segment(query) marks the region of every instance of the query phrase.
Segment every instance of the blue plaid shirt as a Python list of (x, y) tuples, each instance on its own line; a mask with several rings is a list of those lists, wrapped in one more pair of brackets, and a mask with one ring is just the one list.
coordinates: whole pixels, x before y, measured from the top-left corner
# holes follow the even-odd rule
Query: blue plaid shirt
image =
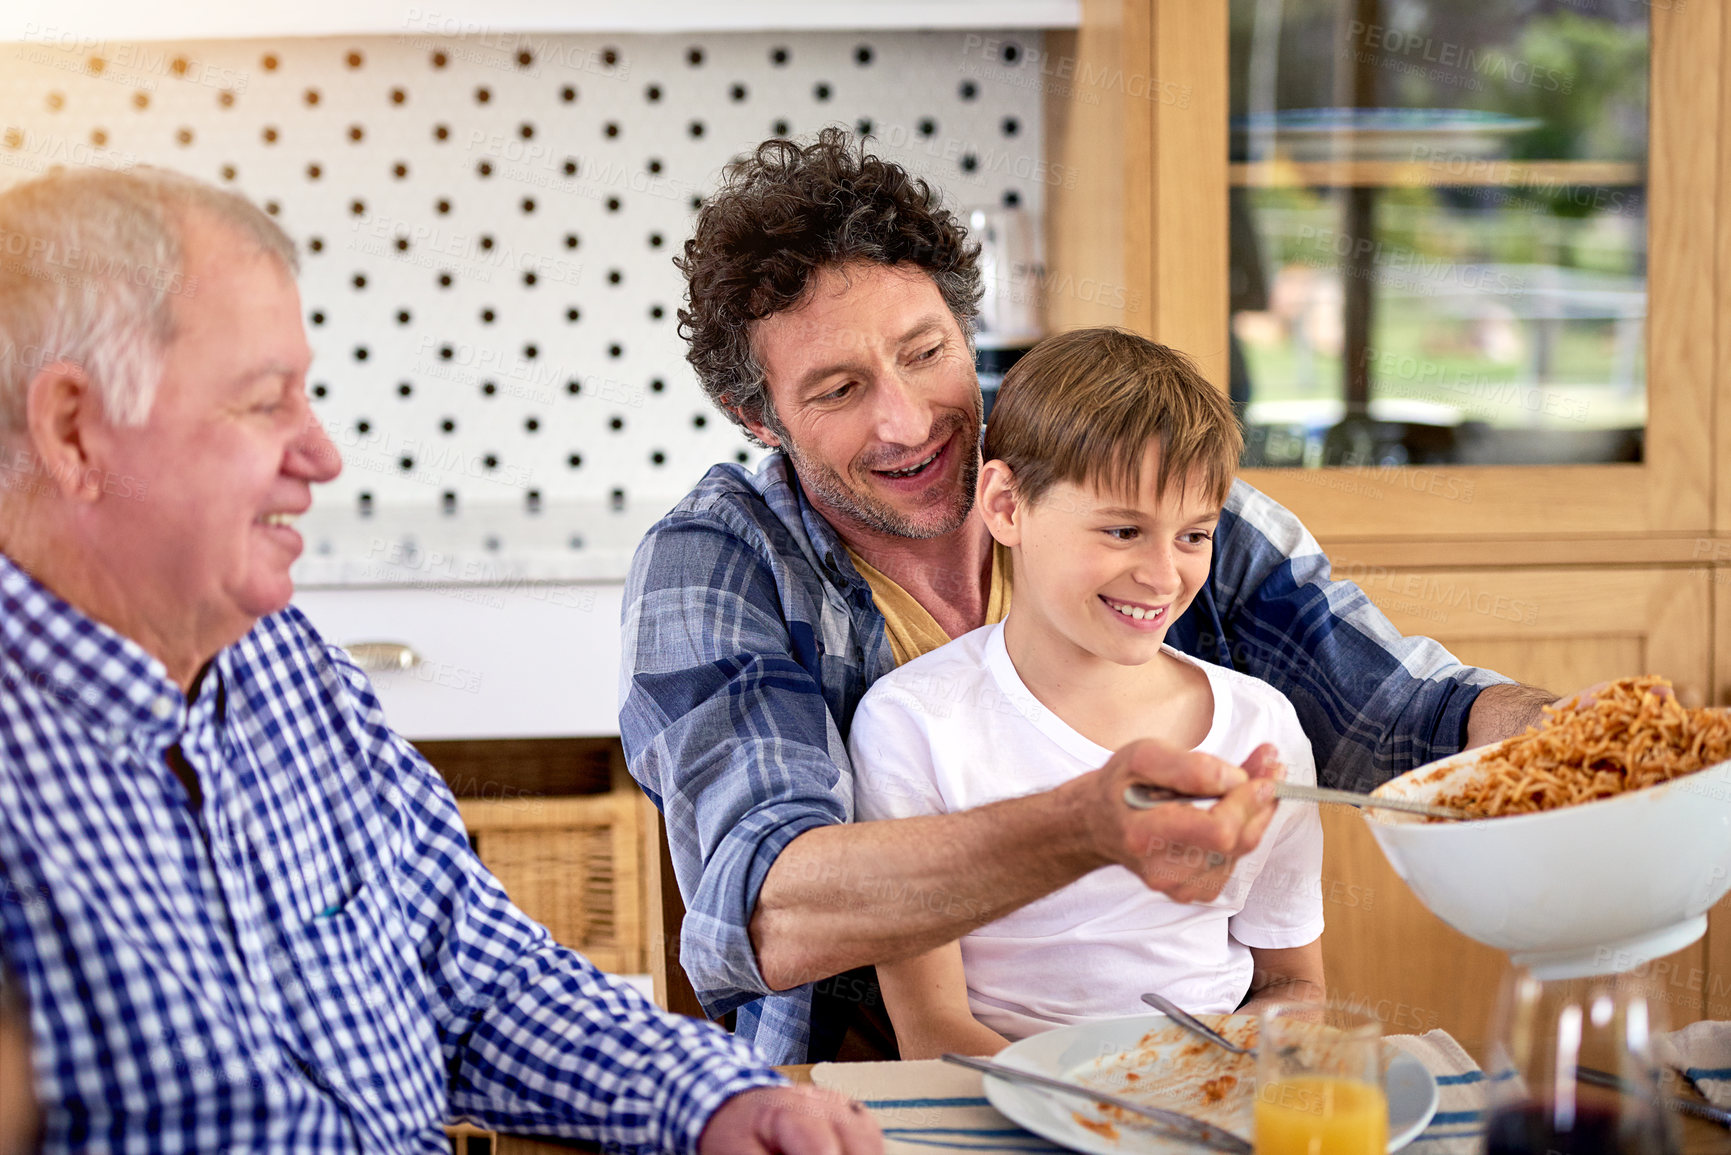
[[(881, 615), (834, 529), (806, 501), (783, 454), (774, 453), (753, 474), (735, 465), (718, 465), (646, 536), (635, 555), (625, 595), (621, 731), (631, 773), (665, 814), (670, 849), (686, 908), (680, 960), (712, 1015), (737, 1008), (736, 1029), (778, 1064), (816, 1060), (839, 1035), (834, 1023), (813, 1020), (814, 987), (770, 993), (757, 967), (747, 928), (764, 878), (781, 849), (809, 828), (852, 820), (853, 784), (845, 742), (855, 707), (871, 683), (895, 666)], [(1167, 636), (1182, 651), (1268, 681), (1290, 698), (1313, 746), (1321, 784), (1361, 790), (1461, 748), (1466, 718), (1480, 688), (1508, 679), (1463, 665), (1434, 640), (1401, 636), (1355, 584), (1329, 580), (1329, 562), (1296, 517), (1250, 486), (1236, 481), (1219, 524), (1210, 579)], [(819, 989), (822, 1014), (876, 994)]]
[[(46, 1111), (46, 1149), (130, 1152), (448, 1152), (443, 1123), (460, 1118), (495, 1128), (595, 1139), (614, 1152), (693, 1151), (704, 1123), (727, 1096), (780, 1081), (742, 1042), (707, 1024), (666, 1014), (592, 966), (518, 911), (469, 848), (457, 808), (438, 774), (387, 726), (368, 680), (293, 607), (267, 618), (211, 662), (189, 702), (142, 648), (82, 615), (0, 556), (0, 921), (4, 958), (30, 998), (36, 1087)], [(176, 745), (197, 773), (204, 801), (196, 815), (164, 754)]]

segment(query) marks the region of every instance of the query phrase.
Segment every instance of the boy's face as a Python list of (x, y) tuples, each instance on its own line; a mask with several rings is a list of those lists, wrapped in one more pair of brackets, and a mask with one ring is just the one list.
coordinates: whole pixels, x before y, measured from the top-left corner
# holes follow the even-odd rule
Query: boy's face
[(1007, 466), (994, 460), (982, 468), (979, 506), (995, 538), (1015, 550), (1013, 612), (1044, 653), (1061, 661), (1097, 659), (1131, 667), (1154, 659), (1172, 622), (1185, 612), (1208, 577), (1220, 507), (1195, 473), (1181, 487), (1174, 478), (1159, 499), (1155, 494), (1160, 450), (1152, 445), (1143, 460), (1140, 491), (1131, 495), (1068, 482), (1058, 483), (1031, 506), (1013, 495)]

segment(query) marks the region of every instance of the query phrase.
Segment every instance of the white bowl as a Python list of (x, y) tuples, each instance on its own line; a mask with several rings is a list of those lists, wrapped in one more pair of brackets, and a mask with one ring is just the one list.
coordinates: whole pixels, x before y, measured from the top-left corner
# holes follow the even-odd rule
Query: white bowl
[[(1659, 785), (1594, 802), (1531, 814), (1467, 821), (1432, 823), (1418, 816), (1373, 809), (1364, 811), (1369, 828), (1395, 871), (1433, 912), (1463, 934), (1511, 954), (1513, 961), (1547, 979), (1627, 971), (1690, 944), (1705, 934), (1707, 910), (1731, 888), (1731, 761)], [(1472, 781), (1486, 746), (1423, 766), (1381, 785), (1373, 795), (1431, 801)]]

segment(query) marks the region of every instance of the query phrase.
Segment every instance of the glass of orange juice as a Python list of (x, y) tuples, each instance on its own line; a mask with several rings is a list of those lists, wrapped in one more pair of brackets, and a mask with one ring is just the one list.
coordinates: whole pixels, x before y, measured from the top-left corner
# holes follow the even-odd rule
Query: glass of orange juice
[(1375, 1018), (1357, 1011), (1314, 1003), (1293, 1002), (1270, 1005), (1261, 1012), (1254, 1111), (1254, 1146), (1256, 1155), (1386, 1155), (1388, 1130), (1379, 1024)]

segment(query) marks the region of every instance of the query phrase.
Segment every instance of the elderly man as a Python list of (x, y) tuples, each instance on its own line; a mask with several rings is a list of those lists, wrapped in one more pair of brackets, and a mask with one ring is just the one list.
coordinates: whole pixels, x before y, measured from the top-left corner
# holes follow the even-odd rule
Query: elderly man
[[(690, 307), (680, 314), (690, 362), (716, 405), (774, 452), (756, 472), (718, 465), (645, 537), (632, 566), (625, 606), (621, 728), (632, 773), (663, 811), (686, 912), (680, 959), (712, 1014), (737, 1008), (738, 1029), (780, 1062), (888, 1047), (872, 976), (841, 973), (931, 950), (1103, 866), (1122, 865), (1178, 899), (1210, 899), (1226, 877), (1225, 861), (1253, 846), (1269, 814), (1263, 763), (1240, 770), (1146, 744), (1127, 747), (1102, 768), (1053, 791), (961, 813), (856, 825), (846, 742), (852, 711), (871, 682), (897, 664), (1004, 615), (1009, 578), (973, 505), (981, 408), (968, 331), (980, 293), (974, 248), (928, 187), (829, 129), (807, 148), (775, 140), (730, 166), (683, 253)], [(1438, 756), (1522, 730), (1555, 696), (1461, 664), (1432, 640), (1401, 637), (1354, 584), (1329, 580), (1327, 559), (1293, 516), (1245, 484), (1235, 484), (1217, 532), (1211, 579), (1167, 637), (1180, 650), (1270, 681), (1296, 705), (1325, 783), (1364, 788)], [(1176, 806), (1133, 815), (1121, 804), (1125, 782), (1140, 777), (1227, 799), (1210, 813)]]
[(305, 340), (291, 243), (269, 218), (240, 198), (165, 172), (58, 172), (0, 195), (0, 348), (7, 353), (0, 391), (8, 487), (0, 501), (0, 833), (2, 956), (29, 1000), (46, 1150), (444, 1151), (447, 1120), (592, 1139), (618, 1151), (879, 1151), (882, 1140), (858, 1108), (783, 1084), (745, 1045), (709, 1025), (665, 1014), (564, 947), (516, 909), (470, 850), (453, 799), (435, 772), (389, 727), (363, 674), (291, 607), (289, 568), (302, 547), (293, 523), (341, 463), (308, 407)]

